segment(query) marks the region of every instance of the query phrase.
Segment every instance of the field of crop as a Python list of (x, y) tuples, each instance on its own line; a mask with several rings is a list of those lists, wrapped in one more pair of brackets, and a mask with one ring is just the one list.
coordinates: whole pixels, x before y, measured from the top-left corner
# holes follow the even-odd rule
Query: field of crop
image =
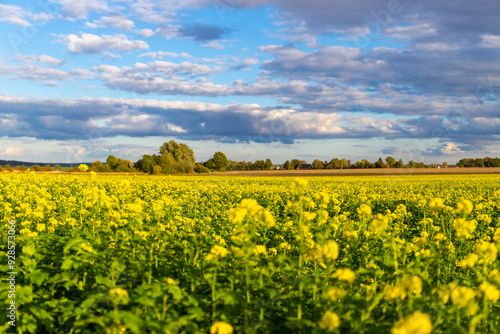
[[(19, 333), (380, 333), (404, 334), (453, 333), (497, 333), (500, 326), (500, 175), (364, 176), (336, 178), (193, 177), (94, 175), (1, 174), (0, 178), (1, 266), (3, 274), (16, 269), (15, 283), (16, 327), (8, 325), (9, 284), (2, 280), (0, 294), (1, 315), (0, 332), (14, 329)], [(15, 225), (15, 255), (8, 248), (7, 237)], [(8, 254), (15, 256), (16, 262), (9, 267)]]

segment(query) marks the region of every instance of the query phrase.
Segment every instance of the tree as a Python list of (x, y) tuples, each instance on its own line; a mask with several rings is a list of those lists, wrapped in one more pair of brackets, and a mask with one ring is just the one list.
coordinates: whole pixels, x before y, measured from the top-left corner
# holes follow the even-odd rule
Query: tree
[(405, 166), (405, 165), (402, 159), (401, 159), (397, 161), (395, 165), (395, 168), (404, 168)]
[(4, 168), (6, 170), (10, 172), (14, 171), (13, 170), (13, 168), (8, 164), (6, 164)]
[(211, 169), (216, 170), (220, 172), (224, 172), (228, 166), (229, 162), (225, 154), (221, 152), (218, 152), (214, 153), (213, 158), (209, 159), (206, 164), (207, 167)]
[(287, 160), (283, 165), (283, 167), (281, 167), (285, 170), (291, 170), (293, 167), (290, 162), (290, 161)]
[(389, 168), (393, 168), (394, 167), (396, 163), (395, 159), (391, 156), (387, 156), (385, 160)]
[(88, 172), (86, 171), (90, 168), (85, 164), (80, 164), (78, 167), (78, 171), (81, 172)]
[(192, 149), (186, 144), (182, 143), (177, 143), (172, 140), (167, 143), (164, 143), (160, 148), (160, 156), (171, 155), (172, 159), (176, 162), (176, 169), (179, 169), (178, 172), (183, 173), (190, 173), (194, 171), (195, 163), (194, 153)]
[(448, 166), (448, 164), (445, 160), (442, 165), (443, 165), (443, 167), (447, 168)]
[(274, 167), (274, 166), (271, 160), (268, 158), (267, 160), (266, 158), (265, 165), (265, 169), (268, 170), (269, 170)]
[(379, 158), (375, 164), (375, 168), (386, 168), (387, 166), (380, 157)]
[(106, 163), (109, 167), (111, 170), (115, 170), (115, 169), (118, 165), (118, 160), (115, 156), (111, 155), (109, 155), (106, 161)]
[(318, 159), (315, 159), (312, 164), (312, 168), (315, 169), (323, 169), (324, 165), (323, 166), (323, 162)]
[(54, 166), (56, 167), (54, 167), (56, 171), (61, 171), (62, 169), (60, 165), (58, 164), (56, 165)]
[(265, 168), (265, 162), (262, 160), (259, 160), (255, 161), (254, 165), (256, 170), (264, 170)]
[(410, 160), (407, 166), (409, 168), (416, 168), (416, 163), (412, 160)]
[(292, 158), (291, 162), (293, 169), (297, 169), (297, 167), (303, 164), (306, 164), (306, 161), (303, 160), (293, 159)]

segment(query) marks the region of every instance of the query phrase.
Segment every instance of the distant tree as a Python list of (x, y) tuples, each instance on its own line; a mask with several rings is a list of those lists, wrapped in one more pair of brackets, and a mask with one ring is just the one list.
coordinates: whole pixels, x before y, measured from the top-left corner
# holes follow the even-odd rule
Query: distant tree
[(4, 171), (4, 169), (0, 164), (0, 172)]
[(323, 169), (324, 167), (323, 162), (321, 160), (317, 159), (315, 159), (312, 164), (312, 168), (315, 169)]
[(111, 170), (115, 170), (118, 165), (118, 159), (113, 155), (109, 155), (106, 161), (106, 163), (110, 168)]
[(402, 159), (401, 159), (397, 161), (395, 165), (395, 168), (405, 168), (405, 165)]
[(412, 160), (410, 160), (407, 165), (408, 168), (416, 168), (416, 163)]
[(8, 164), (6, 164), (4, 168), (6, 170), (10, 172), (14, 171), (13, 170), (13, 168)]
[(253, 162), (249, 161), (247, 164), (247, 169), (245, 170), (253, 170), (255, 169), (254, 166)]
[(180, 173), (190, 173), (194, 171), (195, 163), (194, 153), (192, 149), (186, 144), (182, 143), (177, 143), (172, 140), (167, 143), (164, 143), (160, 148), (160, 156), (171, 155), (176, 164), (174, 164)]
[(306, 164), (306, 161), (302, 160), (294, 159), (291, 160), (291, 164), (293, 168), (293, 169), (297, 169), (297, 167), (303, 164)]
[(143, 158), (136, 163), (136, 168), (142, 171), (149, 173), (149, 174), (153, 174), (153, 170), (154, 166), (157, 166), (157, 162), (156, 162), (154, 157), (150, 155), (144, 155)]
[(443, 167), (447, 168), (448, 167), (448, 163), (445, 161), (442, 163)]
[(262, 160), (259, 160), (255, 161), (254, 165), (256, 170), (264, 170), (265, 168), (265, 162)]
[(56, 164), (54, 168), (55, 168), (56, 171), (61, 171), (62, 169), (60, 165), (58, 164)]
[(78, 171), (81, 172), (88, 172), (86, 171), (90, 168), (85, 164), (80, 164), (78, 167)]
[(365, 159), (363, 159), (361, 160), (356, 162), (355, 165), (356, 168), (361, 168), (359, 169), (368, 168), (372, 168), (373, 166), (373, 164), (369, 161)]
[(21, 171), (19, 172), (23, 172), (26, 171), (26, 167), (23, 165), (21, 166), (17, 166), (16, 165), (15, 170)]
[(204, 164), (196, 164), (195, 168), (194, 169), (195, 172), (198, 173), (208, 173), (211, 171), (206, 167), (202, 165)]
[(391, 156), (387, 156), (385, 160), (389, 168), (394, 168), (394, 167), (396, 163), (395, 159)]
[(271, 160), (268, 158), (267, 160), (266, 158), (265, 165), (265, 169), (268, 170), (272, 169), (274, 166)]
[(44, 171), (48, 171), (49, 172), (53, 170), (50, 164), (46, 164), (43, 168)]
[(158, 165), (155, 165), (152, 170), (152, 174), (158, 174), (162, 173), (162, 167)]
[(379, 158), (375, 164), (375, 168), (386, 168), (387, 166), (380, 157)]
[(30, 167), (30, 171), (39, 172), (42, 170), (42, 167), (38, 165), (33, 165)]
[(104, 164), (100, 161), (96, 161), (92, 163), (90, 169), (96, 172), (104, 173), (106, 172), (110, 172), (112, 171), (108, 164)]
[(293, 167), (290, 162), (288, 159), (287, 162), (286, 160), (282, 167), (283, 170), (289, 170), (293, 168)]
[(209, 159), (206, 164), (207, 167), (211, 169), (216, 170), (220, 172), (224, 172), (228, 166), (229, 162), (225, 154), (221, 152), (218, 152), (214, 153), (213, 158)]

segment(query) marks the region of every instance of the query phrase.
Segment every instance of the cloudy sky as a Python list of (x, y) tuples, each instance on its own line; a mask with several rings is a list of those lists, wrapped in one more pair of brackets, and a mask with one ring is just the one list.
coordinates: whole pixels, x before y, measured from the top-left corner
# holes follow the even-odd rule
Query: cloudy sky
[(455, 163), (462, 157), (500, 156), (500, 2), (496, 0), (382, 0), (165, 0), (64, 0), (2, 1), (0, 8), (0, 158), (42, 162), (73, 162), (103, 160), (110, 154), (136, 161), (143, 155), (156, 153), (163, 142), (173, 139), (193, 147), (197, 161), (204, 161), (220, 150), (233, 160), (252, 160), (270, 158), (277, 164), (292, 158), (329, 160), (334, 157), (375, 160), (389, 155), (405, 160)]

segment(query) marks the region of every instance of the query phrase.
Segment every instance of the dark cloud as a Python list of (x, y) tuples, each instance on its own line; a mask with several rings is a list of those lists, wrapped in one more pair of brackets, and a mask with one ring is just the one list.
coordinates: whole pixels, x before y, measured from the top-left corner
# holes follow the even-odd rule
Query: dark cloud
[(206, 25), (197, 23), (193, 23), (179, 28), (178, 35), (182, 37), (187, 37), (199, 42), (207, 42), (222, 39), (222, 37), (230, 32), (231, 30), (226, 28), (222, 28), (217, 26), (211, 25)]

